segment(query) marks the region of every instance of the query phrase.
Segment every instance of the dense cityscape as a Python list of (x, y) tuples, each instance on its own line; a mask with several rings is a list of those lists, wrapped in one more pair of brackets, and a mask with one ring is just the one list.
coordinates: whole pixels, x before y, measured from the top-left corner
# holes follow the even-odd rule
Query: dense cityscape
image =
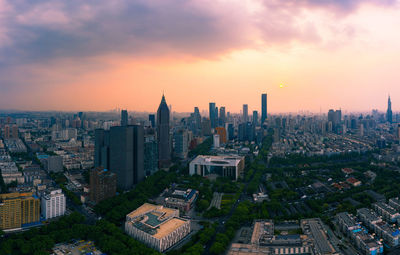
[(375, 110), (368, 113), (342, 114), (341, 110), (330, 110), (325, 114), (296, 114), (276, 115), (267, 113), (267, 93), (261, 95), (260, 108), (249, 113), (248, 105), (244, 104), (240, 114), (232, 113), (226, 108), (211, 101), (208, 113), (202, 115), (197, 106), (192, 113), (171, 112), (164, 94), (156, 113), (147, 114), (116, 110), (108, 112), (3, 112), (0, 119), (1, 135), (0, 151), (1, 189), (0, 200), (1, 254), (231, 254), (396, 254), (400, 245), (399, 161), (400, 157), (400, 113), (392, 113), (390, 96), (385, 113)]
[(346, 255), (400, 255), (400, 41), (400, 0), (57, 0), (0, 0), (0, 255)]

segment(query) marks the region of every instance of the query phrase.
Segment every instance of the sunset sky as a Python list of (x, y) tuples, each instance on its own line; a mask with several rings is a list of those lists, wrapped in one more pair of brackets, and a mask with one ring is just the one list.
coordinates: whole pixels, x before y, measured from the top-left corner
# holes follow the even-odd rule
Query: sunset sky
[(156, 111), (164, 90), (167, 102), (172, 105), (174, 111), (192, 111), (194, 106), (198, 106), (201, 110), (208, 109), (208, 103), (212, 101), (232, 112), (240, 112), (243, 103), (249, 104), (249, 110), (260, 110), (261, 93), (268, 93), (268, 112), (326, 111), (330, 108), (341, 108), (345, 111), (369, 111), (373, 109), (386, 110), (387, 96), (391, 95), (394, 111), (400, 111), (400, 2), (395, 0), (154, 0), (99, 0), (93, 1), (69, 0), (64, 1), (0, 0), (0, 109), (99, 111), (112, 109), (117, 107), (135, 111)]

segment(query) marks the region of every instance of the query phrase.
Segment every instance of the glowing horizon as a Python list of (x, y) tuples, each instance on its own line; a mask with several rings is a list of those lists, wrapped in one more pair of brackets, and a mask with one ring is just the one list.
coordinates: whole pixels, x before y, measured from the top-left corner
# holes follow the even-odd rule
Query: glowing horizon
[(135, 111), (156, 112), (163, 90), (168, 104), (177, 112), (191, 112), (196, 105), (201, 110), (208, 110), (208, 102), (214, 102), (232, 112), (240, 112), (243, 104), (248, 104), (250, 113), (254, 110), (260, 111), (262, 93), (268, 93), (268, 111), (272, 113), (306, 111), (317, 112), (340, 108), (345, 111), (369, 111), (373, 109), (386, 110), (388, 93), (392, 97), (393, 111), (400, 111), (400, 93), (398, 64), (400, 57), (400, 35), (394, 29), (400, 25), (400, 6), (398, 0), (304, 0), (300, 1), (256, 0), (181, 1), (175, 0), (155, 1), (151, 0), (87, 2), (73, 0), (66, 2), (0, 0), (0, 109), (84, 111), (106, 111), (117, 107)]

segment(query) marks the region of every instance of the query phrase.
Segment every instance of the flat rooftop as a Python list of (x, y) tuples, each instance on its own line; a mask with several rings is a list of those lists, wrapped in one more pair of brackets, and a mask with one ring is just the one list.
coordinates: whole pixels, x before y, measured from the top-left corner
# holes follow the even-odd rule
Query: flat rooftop
[(186, 223), (186, 220), (185, 220), (178, 218), (171, 218), (161, 225), (157, 232), (153, 237), (158, 238), (156, 239), (161, 239), (165, 236), (179, 228)]
[(176, 217), (172, 217), (177, 210), (164, 207), (160, 205), (156, 205), (145, 203), (137, 209), (127, 215), (127, 219), (132, 226), (141, 230), (149, 234), (158, 239), (162, 239), (163, 238), (183, 225), (187, 223), (187, 220)]
[(237, 166), (243, 158), (244, 157), (238, 156), (230, 156), (226, 155), (216, 156), (210, 156), (198, 155), (191, 163), (204, 165), (223, 166)]

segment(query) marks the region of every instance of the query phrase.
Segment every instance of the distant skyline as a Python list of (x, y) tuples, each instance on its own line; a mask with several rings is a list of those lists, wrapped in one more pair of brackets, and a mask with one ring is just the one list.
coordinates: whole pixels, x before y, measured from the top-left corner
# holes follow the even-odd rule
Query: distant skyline
[(117, 107), (134, 111), (156, 112), (164, 90), (167, 103), (177, 112), (192, 112), (196, 105), (201, 111), (208, 110), (208, 102), (215, 102), (218, 107), (225, 106), (227, 111), (239, 113), (244, 103), (248, 105), (249, 112), (256, 110), (261, 114), (261, 93), (268, 93), (268, 113), (308, 111), (326, 113), (330, 108), (366, 112), (377, 109), (385, 113), (387, 105), (387, 96), (391, 96), (393, 113), (400, 111), (400, 74), (399, 70), (400, 48), (400, 34), (395, 31), (400, 25), (400, 2), (396, 0), (284, 0), (241, 0), (193, 1), (168, 0), (72, 1), (56, 2), (44, 0), (36, 1), (0, 0), (0, 109), (75, 111), (106, 111)]

